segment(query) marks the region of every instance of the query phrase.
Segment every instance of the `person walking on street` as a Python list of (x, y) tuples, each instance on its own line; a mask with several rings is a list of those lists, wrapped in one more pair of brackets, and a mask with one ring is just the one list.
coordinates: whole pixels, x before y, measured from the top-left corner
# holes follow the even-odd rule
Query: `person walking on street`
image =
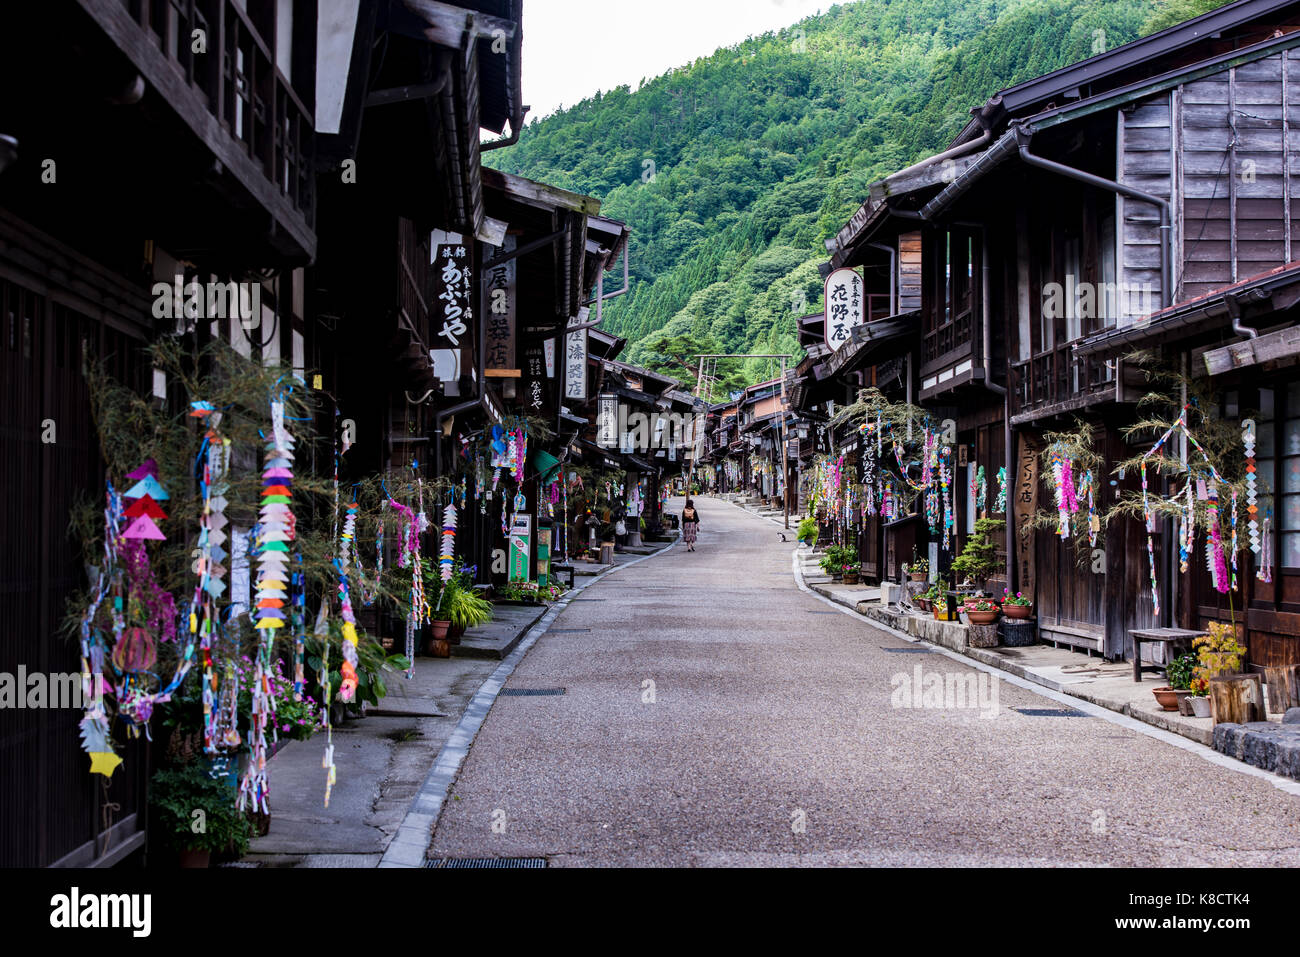
[(683, 539), (687, 546), (687, 551), (696, 551), (695, 545), (699, 523), (699, 514), (695, 507), (692, 499), (688, 499), (682, 517)]

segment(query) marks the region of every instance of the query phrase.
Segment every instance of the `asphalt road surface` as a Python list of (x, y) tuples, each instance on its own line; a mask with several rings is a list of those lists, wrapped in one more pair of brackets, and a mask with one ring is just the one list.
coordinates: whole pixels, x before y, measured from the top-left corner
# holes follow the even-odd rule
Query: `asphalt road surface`
[[(1096, 717), (1029, 717), (1011, 709), (1064, 706), (939, 654), (890, 652), (907, 644), (798, 590), (791, 575), (791, 543), (782, 544), (775, 525), (725, 502), (702, 498), (698, 552), (680, 546), (611, 575), (582, 592), (518, 666), (507, 688), (564, 688), (564, 695), (497, 698), (435, 828), (430, 854), (437, 857), (546, 857), (552, 866), (881, 865), (1268, 865), (1300, 865), (1300, 799), (1254, 777), (1209, 763), (1197, 755)], [(922, 691), (910, 694), (919, 666)], [(948, 682), (941, 695), (932, 673)]]

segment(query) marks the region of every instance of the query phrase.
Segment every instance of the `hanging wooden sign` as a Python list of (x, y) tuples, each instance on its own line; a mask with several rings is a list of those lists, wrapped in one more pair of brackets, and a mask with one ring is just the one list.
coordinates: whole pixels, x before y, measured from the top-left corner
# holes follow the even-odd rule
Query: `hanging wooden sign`
[(834, 271), (827, 277), (825, 285), (825, 306), (824, 329), (826, 345), (835, 352), (849, 340), (853, 327), (862, 324), (865, 318), (865, 301), (862, 278), (854, 269), (842, 268)]
[[(487, 273), (486, 307), (487, 313), (484, 362), (486, 375), (498, 377), (517, 377), (521, 374), (516, 361), (516, 260), (512, 259), (492, 267)], [(507, 236), (504, 241), (503, 251), (512, 253), (516, 244), (514, 236)]]
[(434, 281), (435, 303), (433, 311), (434, 323), (439, 328), (435, 346), (457, 348), (461, 347), (461, 338), (468, 331), (468, 322), (472, 317), (471, 294), (471, 273), (468, 247), (464, 244), (438, 244), (434, 265)]
[(577, 330), (566, 334), (564, 363), (565, 373), (565, 399), (584, 401), (587, 397), (587, 329)]
[(1019, 591), (1026, 595), (1033, 595), (1036, 575), (1035, 548), (1036, 535), (1030, 522), (1038, 510), (1039, 466), (1041, 446), (1035, 437), (1022, 433), (1019, 437), (1019, 450), (1013, 507), (1013, 526), (1016, 530), (1016, 555)]

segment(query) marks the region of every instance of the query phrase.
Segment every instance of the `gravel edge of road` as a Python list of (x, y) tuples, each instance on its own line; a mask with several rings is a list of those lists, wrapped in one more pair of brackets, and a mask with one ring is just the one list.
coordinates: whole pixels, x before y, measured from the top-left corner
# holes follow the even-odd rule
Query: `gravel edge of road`
[(377, 866), (381, 868), (422, 868), (446, 798), (480, 729), (503, 687), (526, 654), (549, 630), (554, 621), (577, 595), (609, 575), (665, 554), (680, 543), (680, 536), (652, 553), (615, 566), (574, 588), (558, 601), (528, 630), (527, 634), (483, 683), (470, 700), (457, 725), (440, 750), (435, 761)]

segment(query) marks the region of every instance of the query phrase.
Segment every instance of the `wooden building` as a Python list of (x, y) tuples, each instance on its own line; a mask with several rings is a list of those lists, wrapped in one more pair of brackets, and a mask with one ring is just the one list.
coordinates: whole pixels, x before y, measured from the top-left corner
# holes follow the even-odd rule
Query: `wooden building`
[[(1249, 557), (1243, 566), (1251, 665), (1300, 661), (1300, 630), (1287, 575), (1287, 453), (1281, 443), (1292, 408), (1285, 403), (1294, 375), (1285, 341), (1294, 302), (1291, 136), (1300, 4), (1240, 2), (991, 96), (947, 150), (873, 185), (869, 199), (831, 244), (831, 267), (860, 266), (869, 292), (881, 290), (880, 265), (892, 289), (919, 295), (901, 389), (941, 419), (955, 419), (960, 458), (991, 476), (1005, 466), (1014, 481), (1006, 541), (1011, 586), (1034, 596), (1042, 638), (1119, 657), (1132, 655), (1131, 630), (1162, 623), (1193, 627), (1229, 617), (1225, 601), (1200, 574), (1174, 576), (1170, 529), (1157, 530), (1161, 582), (1177, 594), (1154, 615), (1142, 522), (1112, 522), (1096, 549), (1023, 524), (1046, 496), (1037, 467), (1046, 432), (1067, 430), (1077, 417), (1095, 426), (1105, 501), (1137, 488), (1138, 476), (1112, 474), (1115, 465), (1141, 447), (1122, 438), (1146, 383), (1125, 356), (1136, 348), (1157, 348), (1168, 363), (1219, 378), (1223, 416), (1232, 419), (1254, 414), (1270, 444), (1266, 461), (1275, 501), (1274, 550), (1280, 570), (1270, 586), (1256, 581)], [(828, 372), (843, 387), (872, 382), (872, 374), (855, 376), (847, 347), (810, 367), (810, 389)], [(883, 356), (889, 327), (877, 320), (853, 331), (872, 361)], [(959, 533), (973, 528), (973, 502), (958, 500)]]

